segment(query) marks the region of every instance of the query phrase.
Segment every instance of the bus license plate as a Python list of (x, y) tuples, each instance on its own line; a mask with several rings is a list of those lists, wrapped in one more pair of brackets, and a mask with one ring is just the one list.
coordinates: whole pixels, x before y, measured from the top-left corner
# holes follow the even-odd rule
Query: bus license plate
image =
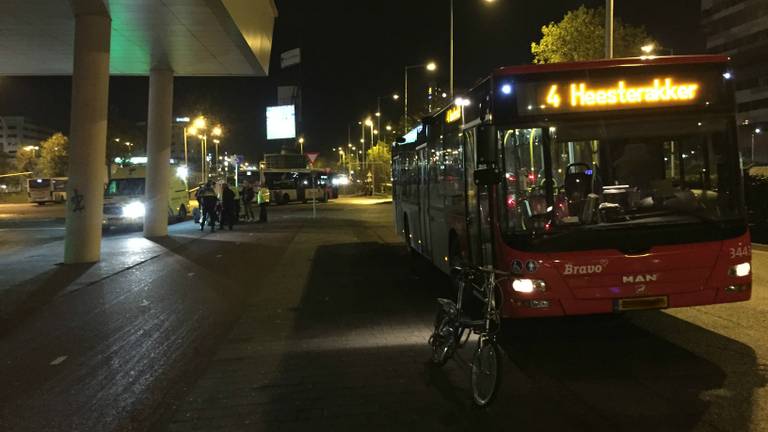
[(629, 298), (616, 300), (613, 308), (617, 311), (631, 311), (636, 310), (659, 309), (668, 308), (668, 296), (659, 296), (657, 297)]

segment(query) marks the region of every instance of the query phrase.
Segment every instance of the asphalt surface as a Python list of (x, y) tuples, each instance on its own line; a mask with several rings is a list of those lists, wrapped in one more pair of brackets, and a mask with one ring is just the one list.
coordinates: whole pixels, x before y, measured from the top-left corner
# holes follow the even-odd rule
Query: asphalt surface
[[(768, 252), (754, 251), (755, 287), (752, 302), (611, 316), (517, 321), (504, 327), (504, 383), (496, 404), (485, 410), (473, 409), (469, 397), (469, 368), (472, 340), (458, 358), (439, 370), (429, 366), (427, 340), (437, 297), (451, 295), (445, 277), (407, 254), (392, 229), (392, 205), (347, 201), (318, 205), (318, 219), (312, 219), (311, 206), (272, 207), (269, 223), (239, 226), (232, 232), (203, 233), (189, 222), (175, 225), (168, 240), (151, 242), (133, 234), (120, 234), (106, 240), (116, 260), (133, 246), (138, 257), (117, 267), (53, 267), (26, 285), (47, 291), (17, 321), (0, 328), (0, 431), (46, 431), (373, 430), (507, 430), (768, 431), (768, 294)], [(24, 253), (59, 247), (60, 240), (48, 244), (24, 243)], [(24, 238), (25, 234), (0, 232)]]

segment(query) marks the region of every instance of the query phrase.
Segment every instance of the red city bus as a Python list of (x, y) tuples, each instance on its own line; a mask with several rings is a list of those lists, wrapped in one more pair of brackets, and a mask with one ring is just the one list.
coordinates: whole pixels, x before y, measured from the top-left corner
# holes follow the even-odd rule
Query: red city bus
[[(409, 246), (447, 273), (453, 264), (467, 262), (512, 272), (514, 276), (505, 287), (505, 317), (532, 317), (607, 313), (641, 309), (655, 309), (745, 301), (751, 296), (751, 244), (745, 217), (740, 160), (736, 142), (735, 108), (727, 56), (679, 56), (623, 59), (499, 68), (462, 98), (428, 118), (393, 146), (394, 196), (397, 228)], [(493, 179), (478, 185), (476, 178)]]

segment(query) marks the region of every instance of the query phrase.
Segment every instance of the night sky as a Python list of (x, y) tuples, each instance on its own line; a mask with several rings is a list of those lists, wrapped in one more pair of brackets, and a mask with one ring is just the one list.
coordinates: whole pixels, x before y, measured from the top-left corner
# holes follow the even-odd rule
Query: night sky
[[(280, 143), (266, 141), (265, 107), (276, 103), (277, 86), (301, 82), (303, 89), (305, 151), (327, 151), (347, 142), (347, 125), (376, 110), (376, 97), (403, 91), (403, 66), (435, 60), (439, 68), (435, 76), (412, 70), (409, 74), (409, 107), (415, 108), (429, 78), (448, 88), (449, 0), (334, 1), (276, 0), (280, 15), (276, 23), (271, 70), (269, 78), (176, 78), (174, 114), (180, 116), (205, 113), (221, 119), (227, 133), (224, 144), (229, 151), (244, 154), (251, 160), (279, 149)], [(456, 0), (456, 89), (466, 88), (498, 66), (531, 63), (530, 42), (540, 39), (540, 27), (551, 21), (558, 21), (566, 11), (582, 5), (599, 6), (605, 3), (601, 0), (551, 0), (535, 1), (501, 0), (488, 4), (481, 0)], [(700, 6), (698, 1), (647, 0), (641, 1), (616, 0), (616, 15), (627, 23), (645, 26), (649, 34), (679, 54), (703, 52), (703, 39), (699, 28)], [(0, 77), (0, 115), (25, 115), (42, 124), (67, 132), (69, 123), (70, 79), (61, 77), (39, 78)], [(146, 121), (148, 78), (116, 78), (110, 84), (110, 115), (131, 122)], [(302, 49), (302, 66), (280, 70), (279, 57), (281, 52), (298, 47)], [(402, 112), (402, 104), (385, 97), (382, 101), (383, 122), (396, 122)], [(354, 128), (352, 142), (359, 140), (359, 129)]]

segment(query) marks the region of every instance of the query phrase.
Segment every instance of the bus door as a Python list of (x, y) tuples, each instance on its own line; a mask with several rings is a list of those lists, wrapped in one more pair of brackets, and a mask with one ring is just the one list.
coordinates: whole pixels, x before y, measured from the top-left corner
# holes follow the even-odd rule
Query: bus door
[(467, 226), (468, 258), (472, 264), (479, 265), (492, 264), (492, 252), (490, 216), (489, 211), (490, 207), (488, 186), (479, 186), (475, 183), (474, 172), (478, 168), (477, 145), (477, 128), (465, 131), (465, 152), (466, 206), (466, 222)]
[(419, 163), (419, 235), (420, 249), (423, 254), (431, 258), (431, 246), (429, 218), (429, 156), (426, 144), (417, 150)]

